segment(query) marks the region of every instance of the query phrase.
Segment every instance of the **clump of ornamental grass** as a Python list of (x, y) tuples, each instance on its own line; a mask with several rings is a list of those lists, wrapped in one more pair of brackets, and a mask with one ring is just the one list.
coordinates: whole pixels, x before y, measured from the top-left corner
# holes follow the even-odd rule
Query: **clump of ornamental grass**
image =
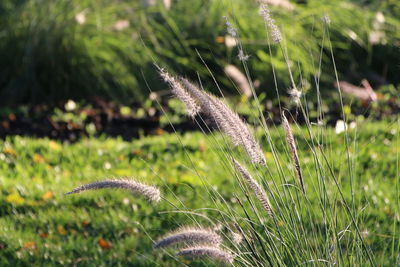
[(258, 183), (250, 174), (245, 167), (242, 166), (239, 162), (234, 159), (233, 158), (233, 163), (235, 167), (243, 178), (254, 193), (257, 198), (260, 202), (262, 206), (267, 212), (271, 217), (274, 217), (274, 214), (268, 198), (266, 193), (264, 190)]
[(297, 148), (293, 134), (292, 130), (284, 112), (282, 114), (282, 124), (286, 134), (286, 138), (289, 148), (290, 152), (294, 165), (297, 177), (302, 190), (305, 195), (305, 188), (301, 169), (300, 164)]
[[(247, 153), (252, 163), (262, 164), (266, 163), (262, 149), (254, 137), (247, 124), (226, 104), (218, 98), (202, 90), (185, 78), (172, 78), (169, 74), (162, 70), (161, 72), (161, 76), (170, 86), (174, 95), (186, 105), (188, 114), (192, 116), (200, 111), (203, 115), (212, 120), (219, 130), (228, 136), (236, 146), (241, 145)], [(196, 113), (193, 112), (194, 109)]]
[(95, 190), (108, 188), (115, 189), (121, 189), (129, 191), (136, 195), (142, 195), (146, 199), (151, 202), (159, 202), (161, 198), (159, 189), (153, 186), (147, 185), (130, 179), (124, 178), (119, 179), (113, 179), (98, 181), (80, 186), (76, 188), (69, 192), (65, 193), (65, 195), (75, 194), (90, 190)]
[(234, 255), (231, 253), (227, 251), (217, 247), (199, 246), (194, 246), (196, 247), (191, 247), (180, 250), (176, 255), (194, 259), (205, 258), (209, 258), (213, 260), (216, 260), (226, 264), (233, 264), (234, 259)]
[(156, 248), (163, 248), (168, 247), (174, 245), (178, 246), (187, 245), (211, 245), (215, 247), (218, 247), (222, 241), (221, 237), (213, 231), (209, 229), (190, 227), (183, 227), (173, 232), (168, 234), (156, 242), (153, 247)]

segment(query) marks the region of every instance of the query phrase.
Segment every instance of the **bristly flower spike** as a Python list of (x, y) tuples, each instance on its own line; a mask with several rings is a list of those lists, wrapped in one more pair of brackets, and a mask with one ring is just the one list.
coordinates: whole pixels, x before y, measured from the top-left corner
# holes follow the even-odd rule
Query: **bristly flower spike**
[(171, 92), (180, 100), (185, 104), (186, 108), (186, 110), (191, 117), (193, 117), (197, 115), (200, 111), (200, 107), (193, 98), (183, 87), (181, 83), (175, 77), (171, 76), (168, 72), (163, 69), (160, 70), (160, 75), (166, 83), (168, 83), (171, 88)]
[(84, 191), (91, 190), (95, 190), (107, 188), (120, 189), (128, 190), (135, 194), (139, 194), (144, 196), (148, 201), (156, 202), (160, 202), (160, 191), (157, 187), (147, 185), (130, 179), (123, 178), (121, 179), (113, 179), (95, 182), (87, 184), (80, 186), (65, 194), (66, 195), (80, 193)]
[(261, 164), (265, 165), (266, 161), (262, 149), (254, 137), (246, 123), (239, 117), (239, 115), (229, 108), (223, 101), (212, 95), (206, 93), (190, 82), (188, 80), (181, 78), (181, 82), (187, 91), (199, 104), (201, 108), (201, 112), (212, 119), (214, 123), (218, 126), (219, 130), (229, 136), (235, 145), (242, 145), (253, 163)]
[(173, 245), (193, 245), (206, 244), (218, 247), (222, 240), (218, 234), (211, 230), (207, 229), (188, 227), (184, 227), (186, 228), (181, 228), (174, 232), (168, 234), (164, 237), (159, 240), (154, 244), (154, 248), (162, 248), (167, 247)]
[(282, 39), (281, 33), (278, 27), (275, 22), (275, 20), (271, 17), (270, 10), (267, 4), (263, 4), (259, 7), (261, 8), (260, 14), (262, 17), (265, 23), (270, 30), (271, 34), (271, 37), (274, 43), (279, 44), (277, 43), (281, 43)]
[(234, 255), (220, 248), (214, 247), (200, 246), (198, 247), (191, 247), (180, 250), (176, 255), (185, 257), (190, 258), (200, 258), (207, 257), (211, 259), (217, 260), (221, 262), (229, 265), (233, 264), (234, 259)]
[(285, 115), (285, 111), (282, 114), (282, 124), (284, 128), (286, 134), (286, 138), (294, 165), (296, 173), (296, 175), (299, 181), (299, 183), (304, 194), (305, 194), (305, 188), (302, 174), (298, 155), (297, 148), (293, 134), (292, 130), (288, 121)]
[(250, 174), (245, 167), (242, 166), (239, 162), (234, 159), (233, 158), (233, 162), (235, 167), (253, 191), (257, 198), (261, 203), (263, 207), (271, 217), (274, 217), (274, 214), (268, 198), (265, 191), (263, 189), (258, 183)]
[(226, 25), (228, 34), (235, 38), (239, 37), (238, 36), (237, 30), (236, 29), (230, 22), (226, 16), (224, 16), (224, 18), (226, 21)]

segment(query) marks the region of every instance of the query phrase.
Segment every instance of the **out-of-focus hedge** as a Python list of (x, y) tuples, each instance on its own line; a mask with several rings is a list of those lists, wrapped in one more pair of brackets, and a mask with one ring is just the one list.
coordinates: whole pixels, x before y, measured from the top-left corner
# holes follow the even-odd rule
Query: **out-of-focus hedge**
[[(167, 88), (157, 75), (154, 63), (194, 79), (201, 78), (205, 86), (215, 89), (212, 74), (226, 91), (235, 93), (234, 86), (224, 73), (222, 68), (227, 64), (234, 64), (240, 68), (241, 64), (237, 57), (238, 47), (229, 45), (223, 16), (228, 16), (239, 32), (244, 49), (250, 56), (249, 65), (251, 78), (258, 83), (257, 90), (266, 92), (269, 98), (276, 97), (271, 65), (275, 67), (279, 87), (283, 94), (290, 86), (286, 65), (279, 47), (272, 45), (272, 58), (269, 53), (266, 37), (267, 31), (258, 13), (257, 1), (225, 0), (173, 0), (169, 9), (161, 3), (150, 5), (154, 1), (80, 0), (3, 0), (0, 4), (0, 105), (10, 105), (28, 103), (57, 103), (70, 99), (83, 99), (99, 95), (124, 102), (140, 102), (148, 95), (149, 89), (160, 90)], [(328, 47), (327, 36), (323, 37), (323, 24), (320, 18), (329, 14), (331, 22), (329, 31), (339, 72), (342, 77), (355, 80), (367, 77), (378, 83), (397, 83), (399, 78), (400, 3), (396, 1), (355, 1), (310, 0), (306, 1), (292, 1), (293, 9), (271, 6), (272, 13), (284, 35), (284, 41), (297, 83), (300, 75), (313, 86), (314, 76), (317, 72), (322, 46), (322, 89), (328, 90), (333, 88), (334, 73)], [(212, 76), (206, 67), (210, 68)]]

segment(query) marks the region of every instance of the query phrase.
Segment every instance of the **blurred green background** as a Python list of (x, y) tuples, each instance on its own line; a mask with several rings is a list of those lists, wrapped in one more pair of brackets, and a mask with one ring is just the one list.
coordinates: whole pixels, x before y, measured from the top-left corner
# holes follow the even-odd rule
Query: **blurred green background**
[[(159, 79), (154, 63), (192, 79), (200, 77), (205, 86), (212, 91), (216, 89), (212, 74), (227, 93), (236, 94), (235, 86), (222, 70), (229, 63), (241, 68), (241, 63), (238, 58), (238, 45), (227, 35), (224, 16), (228, 16), (239, 32), (244, 51), (251, 57), (248, 63), (251, 76), (258, 93), (265, 92), (268, 99), (276, 99), (271, 63), (275, 68), (279, 89), (284, 96), (290, 86), (289, 78), (283, 56), (278, 47), (273, 47), (270, 56), (264, 23), (258, 14), (257, 1), (227, 0), (174, 0), (170, 1), (106, 0), (97, 1), (91, 0), (1, 0), (0, 5), (0, 105), (12, 106), (26, 104), (59, 104), (69, 100), (86, 100), (98, 96), (125, 104), (140, 103), (149, 96), (149, 88), (154, 91), (165, 90), (167, 86)], [(351, 1), (333, 0), (290, 1), (290, 6), (271, 6), (272, 13), (284, 35), (284, 41), (296, 80), (305, 79), (313, 89), (320, 59), (321, 59), (321, 89), (325, 95), (335, 90), (333, 84), (335, 79), (324, 26), (320, 19), (328, 14), (331, 21), (329, 32), (340, 77), (356, 84), (364, 78), (368, 79), (374, 88), (384, 88), (380, 91), (391, 96), (398, 94), (399, 70), (400, 2), (396, 0), (375, 1), (355, 0)], [(206, 67), (210, 68), (212, 76)]]

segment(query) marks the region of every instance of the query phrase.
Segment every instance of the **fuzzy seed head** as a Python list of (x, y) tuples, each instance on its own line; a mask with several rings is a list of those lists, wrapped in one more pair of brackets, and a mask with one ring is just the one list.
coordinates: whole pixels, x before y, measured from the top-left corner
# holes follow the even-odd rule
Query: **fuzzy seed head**
[(226, 21), (225, 26), (226, 24), (228, 34), (235, 38), (238, 37), (238, 34), (236, 29), (230, 22), (226, 16), (224, 16), (224, 18)]
[(222, 241), (221, 237), (213, 231), (209, 229), (195, 228), (190, 228), (187, 227), (176, 230), (176, 231), (168, 234), (164, 237), (159, 240), (154, 244), (154, 248), (162, 248), (167, 247), (173, 245), (193, 245), (206, 244), (214, 246), (218, 246)]
[(327, 15), (325, 15), (321, 18), (324, 24), (328, 25), (329, 26), (331, 22), (330, 16), (326, 14)]
[(87, 184), (80, 186), (65, 194), (66, 195), (80, 193), (84, 191), (91, 190), (95, 190), (102, 189), (106, 188), (121, 189), (127, 190), (135, 194), (143, 195), (148, 201), (156, 202), (160, 202), (160, 191), (158, 188), (141, 183), (130, 179), (123, 178), (121, 179), (113, 179), (95, 182)]
[(296, 175), (299, 181), (299, 183), (304, 194), (305, 192), (304, 182), (303, 179), (298, 154), (296, 145), (292, 130), (288, 121), (283, 111), (282, 116), (282, 124), (284, 128), (286, 134), (286, 138), (294, 165), (296, 171)]
[(237, 245), (241, 244), (243, 240), (243, 236), (239, 233), (231, 231), (233, 232), (231, 232), (232, 236), (232, 241)]
[(275, 20), (271, 17), (270, 10), (267, 4), (261, 4), (260, 9), (260, 14), (271, 33), (271, 37), (274, 43), (279, 44), (277, 43), (281, 43), (282, 39), (281, 33), (278, 27), (275, 22)]
[(241, 49), (240, 48), (238, 55), (238, 57), (240, 61), (245, 62), (249, 60), (250, 56), (244, 53), (245, 52)]
[(181, 78), (182, 84), (187, 91), (197, 102), (201, 108), (201, 112), (212, 120), (220, 131), (230, 137), (234, 145), (242, 145), (253, 163), (260, 164), (265, 164), (266, 162), (262, 149), (254, 137), (246, 123), (231, 109), (221, 100), (214, 96), (206, 93), (190, 82), (188, 80)]
[(216, 247), (199, 246), (197, 247), (191, 247), (180, 250), (176, 255), (194, 259), (199, 258), (207, 257), (211, 259), (220, 261), (221, 262), (229, 265), (233, 263), (234, 259), (234, 255), (231, 254), (231, 253), (224, 250)]
[(303, 92), (297, 89), (298, 88), (294, 88), (288, 91), (288, 92), (293, 103), (294, 103), (298, 106), (299, 106), (301, 102), (302, 93)]
[(233, 163), (235, 167), (247, 183), (252, 191), (253, 191), (255, 195), (260, 202), (263, 207), (271, 217), (274, 217), (274, 214), (268, 198), (265, 191), (263, 189), (258, 183), (250, 174), (245, 167), (242, 166), (239, 162), (234, 159), (233, 158)]
[(192, 117), (196, 116), (200, 111), (200, 107), (193, 98), (184, 88), (180, 82), (174, 77), (164, 70), (160, 70), (160, 75), (166, 83), (168, 83), (171, 88), (171, 92), (181, 101), (185, 104), (187, 113)]

